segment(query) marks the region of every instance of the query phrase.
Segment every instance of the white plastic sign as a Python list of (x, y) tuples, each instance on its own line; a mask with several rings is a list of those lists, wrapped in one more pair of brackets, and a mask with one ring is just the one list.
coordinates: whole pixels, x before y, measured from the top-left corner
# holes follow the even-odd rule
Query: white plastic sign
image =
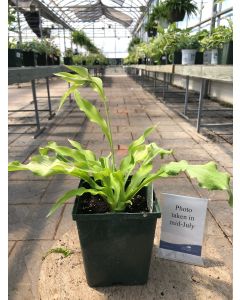
[(159, 251), (159, 256), (166, 259), (179, 261), (197, 265), (203, 265), (203, 260), (201, 256), (205, 228), (205, 224), (208, 199), (190, 197), (163, 193), (161, 199), (160, 204), (162, 215), (162, 220)]

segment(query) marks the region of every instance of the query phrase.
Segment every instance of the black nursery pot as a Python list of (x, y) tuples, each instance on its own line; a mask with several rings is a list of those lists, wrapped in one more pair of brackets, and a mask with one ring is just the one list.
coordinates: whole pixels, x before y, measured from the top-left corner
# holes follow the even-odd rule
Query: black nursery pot
[[(83, 214), (79, 213), (79, 202), (82, 197), (76, 198), (72, 213), (73, 220), (76, 221), (82, 252), (84, 265), (87, 281), (89, 286), (94, 287), (118, 285), (141, 285), (147, 283), (154, 237), (157, 218), (161, 216), (159, 204), (154, 194), (153, 212), (131, 213), (124, 212), (118, 213), (111, 213)], [(144, 191), (147, 197), (147, 189), (145, 186)], [(80, 187), (83, 184), (81, 180)]]
[(195, 63), (196, 64), (203, 64), (203, 52), (196, 52)]
[(53, 56), (53, 65), (59, 65), (60, 63), (60, 57), (58, 56)]
[(155, 37), (157, 34), (157, 29), (156, 28), (152, 28), (147, 31), (148, 35), (148, 37)]
[(162, 56), (161, 57), (161, 64), (170, 64), (170, 61), (168, 59), (168, 55), (164, 55)]
[(46, 53), (41, 53), (43, 54), (38, 54), (37, 59), (37, 65), (40, 66), (46, 66), (47, 64), (47, 60)]
[(64, 64), (67, 65), (72, 65), (73, 64), (73, 60), (72, 57), (64, 57)]
[(18, 49), (8, 49), (8, 67), (20, 67), (22, 66), (22, 62), (23, 56), (22, 51)]
[(233, 41), (231, 41), (229, 42), (224, 44), (222, 49), (218, 49), (218, 63), (221, 64), (233, 64)]
[(181, 64), (182, 62), (182, 53), (177, 51), (175, 53), (174, 51), (173, 58), (173, 64)]
[(48, 55), (47, 58), (47, 65), (53, 65), (54, 64), (53, 59), (54, 58), (50, 55)]
[(26, 66), (36, 66), (37, 64), (37, 53), (36, 53), (32, 51), (23, 51), (23, 65)]

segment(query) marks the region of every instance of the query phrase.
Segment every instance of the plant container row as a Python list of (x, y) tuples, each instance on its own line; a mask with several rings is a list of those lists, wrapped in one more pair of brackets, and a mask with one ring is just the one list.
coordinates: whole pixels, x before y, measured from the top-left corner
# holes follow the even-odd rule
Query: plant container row
[(8, 49), (8, 67), (12, 67), (31, 66), (38, 66), (55, 65), (59, 65), (60, 63), (60, 57), (58, 56), (49, 55), (43, 54), (39, 54), (32, 51), (23, 51), (19, 49)]

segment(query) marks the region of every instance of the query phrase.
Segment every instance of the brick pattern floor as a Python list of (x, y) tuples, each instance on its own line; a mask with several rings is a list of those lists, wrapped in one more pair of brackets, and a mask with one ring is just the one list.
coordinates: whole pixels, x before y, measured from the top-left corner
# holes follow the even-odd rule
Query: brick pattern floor
[[(38, 279), (42, 256), (72, 225), (71, 212), (73, 199), (66, 204), (54, 215), (50, 219), (45, 218), (52, 204), (65, 191), (77, 187), (79, 180), (60, 175), (52, 178), (41, 178), (26, 172), (16, 172), (9, 175), (9, 299), (38, 299)], [(163, 162), (174, 161), (185, 159), (193, 163), (204, 163), (212, 160), (217, 162), (221, 170), (232, 173), (232, 146), (224, 141), (214, 142), (200, 134), (197, 134), (195, 128), (162, 103), (152, 94), (146, 91), (130, 77), (118, 75), (104, 78), (105, 90), (109, 100), (115, 149), (117, 149), (117, 161), (125, 154), (126, 145), (143, 133), (145, 128), (159, 122), (157, 129), (147, 140), (155, 142), (165, 148), (175, 150), (170, 157), (164, 159)], [(37, 153), (37, 148), (52, 140), (64, 145), (68, 144), (68, 139), (75, 139), (101, 156), (109, 152), (105, 138), (98, 127), (87, 121), (84, 115), (78, 109), (75, 103), (68, 101), (62, 110), (60, 110), (52, 120), (48, 120), (48, 113), (41, 113), (41, 121), (47, 128), (37, 139), (33, 139), (34, 127), (9, 127), (9, 161), (15, 160), (26, 161), (32, 155)], [(226, 263), (229, 267), (229, 273), (231, 273), (231, 265), (232, 221), (232, 212), (227, 203), (227, 195), (223, 192), (208, 192), (199, 188), (193, 181), (183, 174), (173, 179), (166, 179), (155, 182), (155, 188), (158, 198), (161, 192), (166, 192), (199, 197), (206, 197), (210, 198), (208, 216), (209, 224), (214, 224), (214, 228), (217, 228), (217, 233), (209, 227), (208, 235), (212, 235), (222, 245), (226, 248), (229, 256)], [(10, 109), (31, 106), (31, 90), (29, 84), (23, 84), (21, 88), (14, 86), (9, 87), (9, 105)], [(54, 98), (52, 102), (53, 108), (56, 111), (59, 101), (59, 97), (67, 89), (67, 85), (54, 77), (51, 81), (51, 94)], [(94, 92), (87, 88), (83, 88), (82, 95), (87, 99), (92, 100), (103, 112), (103, 105)], [(45, 85), (40, 80), (37, 86), (37, 97), (46, 96)], [(15, 115), (11, 114), (8, 122), (16, 122)], [(27, 122), (23, 113), (19, 118), (22, 123)], [(41, 99), (41, 106), (46, 107), (46, 99)], [(161, 162), (157, 161), (156, 166)]]

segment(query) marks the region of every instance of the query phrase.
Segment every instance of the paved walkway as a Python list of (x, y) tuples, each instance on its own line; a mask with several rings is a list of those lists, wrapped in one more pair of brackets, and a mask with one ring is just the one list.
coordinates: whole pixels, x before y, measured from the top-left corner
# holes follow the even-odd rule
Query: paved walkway
[[(64, 191), (74, 188), (78, 185), (78, 180), (59, 175), (52, 178), (40, 178), (25, 172), (19, 172), (9, 175), (9, 299), (39, 299), (38, 288), (39, 273), (42, 262), (41, 257), (72, 227), (73, 223), (71, 218), (72, 200), (49, 219), (45, 218), (51, 206)], [(110, 107), (115, 147), (118, 151), (119, 159), (123, 154), (127, 144), (140, 135), (146, 127), (160, 122), (158, 129), (148, 138), (165, 148), (173, 148), (175, 153), (163, 161), (187, 159), (191, 163), (203, 163), (213, 160), (217, 162), (221, 170), (232, 173), (232, 146), (224, 141), (216, 143), (197, 133), (194, 127), (164, 105), (151, 94), (140, 87), (133, 79), (119, 74), (118, 76), (106, 77), (104, 81), (105, 90), (110, 102)], [(199, 188), (196, 183), (183, 174), (175, 178), (160, 180), (155, 183), (155, 188), (158, 198), (161, 192), (167, 192), (199, 197), (209, 197), (209, 201), (207, 238), (214, 251), (215, 264), (208, 266), (217, 268), (216, 273), (216, 278), (209, 277), (212, 286), (216, 287), (216, 299), (232, 299), (231, 292), (232, 257), (232, 212), (227, 203), (227, 196), (225, 192), (208, 192)], [(68, 103), (50, 122), (47, 118), (47, 113), (41, 113), (41, 118), (48, 128), (35, 141), (30, 134), (19, 134), (23, 131), (34, 132), (34, 128), (21, 127), (15, 128), (10, 126), (9, 143), (9, 161), (16, 160), (26, 161), (31, 155), (37, 153), (37, 148), (52, 140), (64, 145), (68, 143), (67, 138), (74, 139), (93, 150), (99, 155), (108, 153), (108, 147), (100, 130), (94, 124), (89, 123), (74, 103)], [(24, 84), (22, 88), (10, 87), (9, 92), (9, 105), (12, 108), (26, 105), (30, 107), (31, 95), (30, 85)], [(53, 108), (57, 109), (59, 98), (67, 88), (66, 84), (54, 78), (51, 82), (51, 94), (57, 98), (53, 102)], [(97, 98), (96, 94), (86, 87), (81, 93), (88, 99), (94, 101), (102, 111), (102, 104)], [(37, 89), (37, 96), (46, 96), (45, 85), (39, 83)], [(206, 299), (203, 295), (199, 295), (192, 299)], [(45, 99), (41, 99), (42, 107), (46, 106)], [(224, 268), (224, 275), (221, 279), (221, 268)], [(16, 122), (12, 114), (10, 122)], [(202, 284), (193, 280), (190, 284)], [(203, 289), (209, 289), (206, 282)], [(78, 299), (83, 299), (80, 295)]]

